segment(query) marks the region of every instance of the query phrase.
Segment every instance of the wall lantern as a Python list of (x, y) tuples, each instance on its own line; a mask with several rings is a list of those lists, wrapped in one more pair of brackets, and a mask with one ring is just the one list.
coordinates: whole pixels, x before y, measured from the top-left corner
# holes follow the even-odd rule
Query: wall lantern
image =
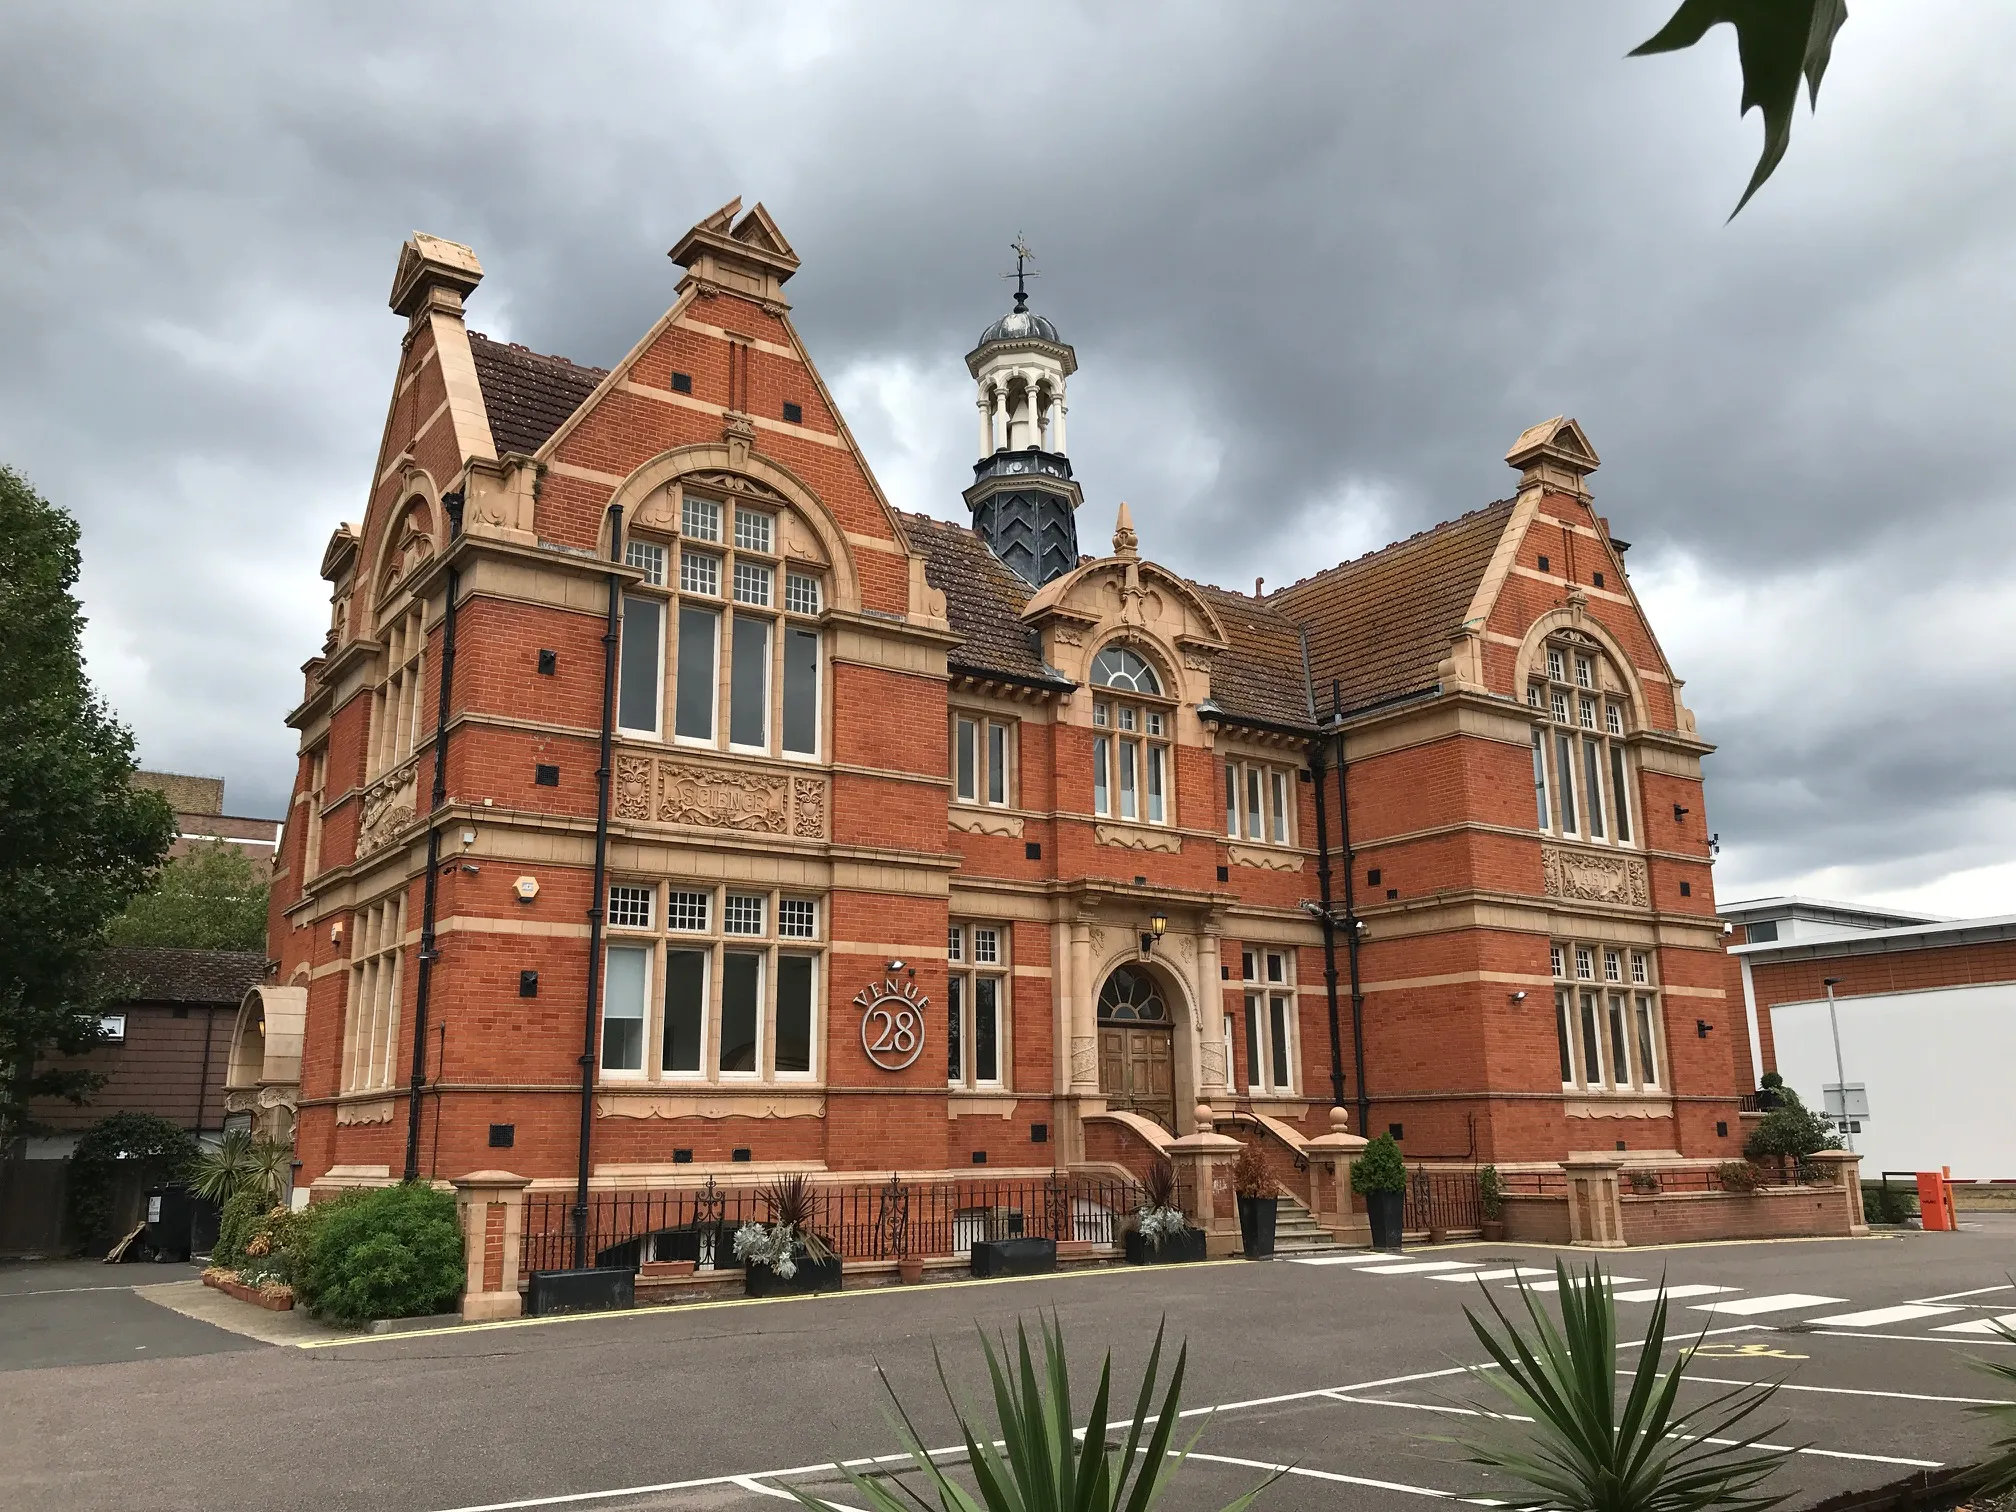
[(1148, 930), (1140, 936), (1141, 951), (1145, 955), (1152, 954), (1156, 942), (1163, 936), (1168, 926), (1168, 917), (1165, 911), (1158, 907), (1148, 918)]

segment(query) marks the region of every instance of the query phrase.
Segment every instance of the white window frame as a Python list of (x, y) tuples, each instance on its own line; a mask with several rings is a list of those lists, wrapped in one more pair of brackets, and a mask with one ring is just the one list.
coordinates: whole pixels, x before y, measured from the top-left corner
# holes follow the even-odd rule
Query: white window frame
[(1539, 832), (1621, 848), (1642, 849), (1635, 795), (1636, 770), (1625, 713), (1628, 697), (1606, 651), (1584, 644), (1548, 644), (1529, 676), (1526, 704), (1538, 718), (1533, 737), (1534, 782)]
[[(1246, 1026), (1246, 1058), (1239, 1072), (1249, 1097), (1291, 1097), (1299, 1095), (1301, 1063), (1299, 999), (1294, 980), (1294, 951), (1261, 946), (1242, 950), (1242, 1009)], [(1284, 1051), (1286, 1082), (1276, 1082), (1276, 1049)], [(1274, 1018), (1278, 1007), (1286, 1044), (1278, 1044)], [(1257, 1065), (1260, 1077), (1253, 1077)]]
[[(1012, 1030), (1013, 1010), (1012, 927), (1005, 921), (952, 920), (948, 923), (948, 983), (945, 1013), (940, 1016), (939, 1030), (950, 1035), (950, 1014), (956, 1009), (960, 1016), (958, 1041), (960, 1068), (954, 1076), (947, 1056), (947, 1086), (954, 1091), (996, 1091), (1012, 1086)], [(980, 1006), (980, 982), (995, 982), (994, 1032), (995, 1076), (980, 1078), (976, 1068)], [(993, 960), (981, 959), (983, 940), (992, 935)]]
[[(1294, 848), (1299, 828), (1296, 811), (1299, 782), (1298, 768), (1229, 753), (1223, 760), (1222, 778), (1227, 801), (1225, 819), (1226, 838), (1236, 844)], [(1257, 812), (1252, 805), (1257, 794), (1260, 803)]]
[[(1666, 1091), (1664, 1077), (1667, 1055), (1661, 992), (1652, 978), (1652, 952), (1580, 941), (1550, 944), (1556, 998), (1557, 1038), (1565, 1038), (1570, 1074), (1563, 1081), (1564, 1092), (1577, 1096), (1661, 1094)], [(1646, 1035), (1650, 1034), (1650, 1066), (1646, 1065)], [(1618, 1039), (1623, 1041), (1624, 1062), (1618, 1063)]]
[[(955, 706), (951, 712), (951, 770), (953, 801), (961, 806), (1015, 808), (1018, 803), (1020, 721), (997, 718), (972, 709)], [(971, 791), (965, 785), (962, 761), (970, 734), (971, 751)], [(1001, 798), (991, 796), (997, 774), (1000, 778)], [(997, 735), (1001, 749), (997, 756), (995, 749)]]

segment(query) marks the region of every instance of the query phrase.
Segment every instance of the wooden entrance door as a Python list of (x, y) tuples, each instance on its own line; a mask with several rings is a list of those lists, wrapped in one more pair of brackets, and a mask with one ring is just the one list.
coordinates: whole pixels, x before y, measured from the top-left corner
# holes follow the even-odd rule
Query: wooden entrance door
[(1175, 1130), (1172, 1063), (1173, 1037), (1170, 1027), (1119, 1027), (1103, 1024), (1099, 1028), (1100, 1086), (1110, 1109), (1133, 1112), (1153, 1120), (1173, 1134)]

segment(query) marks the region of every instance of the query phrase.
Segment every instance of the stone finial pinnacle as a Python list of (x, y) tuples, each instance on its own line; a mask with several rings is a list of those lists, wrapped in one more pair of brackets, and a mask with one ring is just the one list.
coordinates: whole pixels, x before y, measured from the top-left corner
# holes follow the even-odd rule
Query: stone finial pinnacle
[(1115, 556), (1130, 558), (1138, 557), (1138, 537), (1134, 528), (1129, 505), (1123, 501), (1119, 506), (1112, 542)]

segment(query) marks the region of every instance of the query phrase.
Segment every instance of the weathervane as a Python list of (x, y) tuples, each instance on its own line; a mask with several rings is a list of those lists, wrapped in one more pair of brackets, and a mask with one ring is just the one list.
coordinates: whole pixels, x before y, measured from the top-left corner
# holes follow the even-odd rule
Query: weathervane
[(1012, 276), (1017, 282), (1014, 313), (1026, 313), (1027, 308), (1026, 277), (1041, 276), (1034, 270), (1024, 265), (1033, 262), (1033, 251), (1027, 247), (1023, 236), (1019, 231), (1017, 237), (1010, 247), (1017, 255), (1017, 267), (1014, 273), (1000, 275), (1006, 278)]

